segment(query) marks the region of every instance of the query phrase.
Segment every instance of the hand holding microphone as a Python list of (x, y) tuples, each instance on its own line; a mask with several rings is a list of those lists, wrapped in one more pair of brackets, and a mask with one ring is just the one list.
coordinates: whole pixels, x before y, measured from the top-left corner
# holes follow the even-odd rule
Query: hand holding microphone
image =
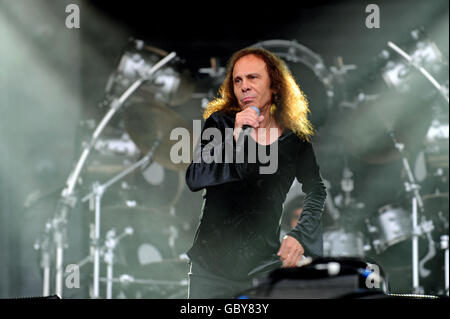
[(234, 133), (234, 137), (237, 142), (241, 130), (243, 130), (242, 135), (250, 135), (251, 129), (259, 127), (259, 123), (264, 120), (264, 116), (260, 114), (260, 109), (255, 106), (251, 106), (240, 112), (236, 113)]

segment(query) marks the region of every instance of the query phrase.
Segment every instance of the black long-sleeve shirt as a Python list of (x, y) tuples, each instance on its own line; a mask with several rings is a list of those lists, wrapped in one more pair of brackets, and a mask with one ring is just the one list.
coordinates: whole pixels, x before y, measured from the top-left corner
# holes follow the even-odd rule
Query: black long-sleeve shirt
[[(300, 138), (287, 127), (278, 139), (278, 167), (274, 174), (260, 174), (260, 167), (270, 165), (259, 162), (252, 163), (244, 156), (245, 161), (241, 164), (236, 162), (239, 152), (248, 152), (251, 143), (258, 145), (251, 137), (247, 137), (245, 147), (236, 150), (236, 142), (231, 134), (226, 134), (225, 128), (234, 129), (235, 114), (220, 111), (214, 113), (205, 121), (202, 133), (209, 128), (219, 128), (223, 138), (218, 141), (212, 136), (208, 139), (200, 139), (195, 152), (193, 161), (188, 168), (186, 174), (186, 182), (192, 192), (204, 189), (202, 213), (193, 244), (187, 254), (190, 258), (225, 278), (239, 280), (251, 278), (257, 268), (264, 268), (264, 264), (282, 266), (277, 253), (280, 246), (280, 225), (283, 203), (295, 177), (302, 183), (302, 188), (306, 195), (300, 220), (294, 229), (287, 234), (299, 240), (305, 250), (305, 255), (313, 257), (321, 256), (323, 252), (322, 229), (321, 217), (323, 212), (326, 190), (321, 178), (319, 169), (311, 143)], [(201, 152), (215, 143), (222, 152), (222, 162), (213, 161), (209, 164), (202, 161), (198, 162)], [(224, 160), (226, 143), (232, 146), (233, 162), (227, 164)], [(265, 146), (268, 155), (270, 145)]]

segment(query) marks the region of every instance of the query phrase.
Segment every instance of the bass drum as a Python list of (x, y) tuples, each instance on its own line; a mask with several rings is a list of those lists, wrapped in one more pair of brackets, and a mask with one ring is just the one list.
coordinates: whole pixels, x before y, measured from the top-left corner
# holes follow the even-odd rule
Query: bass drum
[(129, 235), (121, 239), (116, 248), (115, 255), (115, 261), (118, 266), (129, 269), (138, 269), (146, 265), (165, 260), (178, 258), (185, 253), (188, 247), (190, 235), (185, 232), (180, 221), (169, 211), (164, 212), (143, 206), (132, 206), (128, 201), (126, 205), (115, 205), (102, 208), (102, 219), (101, 224), (102, 238), (105, 238), (108, 232), (114, 230), (116, 234), (126, 231)]
[(302, 91), (304, 92), (307, 97), (309, 105), (312, 110), (310, 120), (315, 128), (322, 126), (325, 122), (328, 115), (340, 98), (337, 93), (337, 82), (332, 74), (326, 66), (323, 60), (320, 56), (301, 44), (295, 41), (281, 40), (269, 40), (256, 43), (251, 46), (265, 49), (275, 54), (284, 60)]
[(133, 180), (138, 188), (137, 192), (137, 196), (144, 205), (158, 209), (167, 210), (176, 205), (185, 189), (185, 172), (181, 170), (176, 171), (168, 169), (157, 162), (154, 162), (139, 173)]
[[(174, 171), (166, 168), (157, 162), (154, 162), (142, 170), (137, 170), (124, 178), (117, 183), (108, 188), (102, 199), (102, 205), (105, 207), (123, 207), (127, 208), (142, 207), (146, 207), (161, 214), (167, 214), (179, 201), (185, 189), (184, 175), (183, 171)], [(121, 170), (115, 168), (118, 174), (132, 164), (131, 161), (123, 166)], [(115, 175), (104, 175), (104, 181)], [(87, 177), (92, 178), (89, 174)]]

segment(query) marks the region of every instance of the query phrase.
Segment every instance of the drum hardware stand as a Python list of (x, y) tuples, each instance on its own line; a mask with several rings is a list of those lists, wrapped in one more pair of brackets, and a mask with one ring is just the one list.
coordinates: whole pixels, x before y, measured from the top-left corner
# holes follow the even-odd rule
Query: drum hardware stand
[[(87, 256), (77, 263), (75, 265), (79, 267), (80, 268), (87, 264), (87, 263), (92, 262), (92, 256), (88, 255), (90, 256)], [(66, 273), (64, 277), (68, 277), (70, 274), (71, 273)]]
[(347, 72), (357, 70), (357, 66), (353, 64), (345, 64), (341, 55), (336, 58), (336, 66), (331, 66), (330, 69), (331, 72), (339, 85), (342, 95), (340, 99), (341, 101), (339, 106), (347, 106), (351, 104), (348, 100), (348, 88), (346, 84), (347, 79), (346, 78)]
[(172, 256), (177, 259), (178, 255), (175, 248), (175, 243), (178, 237), (179, 237), (177, 228), (172, 225), (170, 225), (168, 229), (169, 238), (168, 240), (168, 244), (171, 250)]
[(441, 237), (440, 248), (444, 250), (445, 250), (445, 270), (444, 268), (445, 274), (445, 292), (448, 297), (449, 295), (449, 236), (447, 235), (442, 235)]
[(94, 265), (93, 272), (93, 285), (92, 298), (99, 298), (99, 286), (100, 264), (100, 229), (101, 207), (101, 200), (103, 195), (107, 189), (109, 187), (138, 168), (146, 165), (152, 161), (153, 155), (156, 149), (159, 145), (161, 141), (161, 137), (158, 137), (153, 144), (150, 151), (140, 160), (112, 178), (101, 186), (98, 182), (94, 182), (92, 192), (86, 195), (81, 201), (84, 202), (90, 199), (90, 210), (94, 210), (95, 214), (94, 231), (93, 237), (91, 241), (91, 247), (93, 254), (93, 261)]
[(431, 259), (436, 255), (436, 249), (435, 244), (431, 236), (431, 232), (434, 230), (434, 226), (432, 221), (427, 221), (422, 217), (422, 222), (420, 226), (422, 232), (426, 235), (428, 242), (428, 250), (427, 254), (420, 262), (420, 275), (425, 278), (429, 276), (431, 272), (431, 271), (425, 268), (424, 265), (427, 262)]
[[(369, 233), (372, 237), (376, 238), (376, 234), (380, 233), (379, 232), (378, 228), (372, 225), (371, 224), (369, 218), (365, 218), (365, 223)], [(379, 252), (381, 248), (381, 244), (379, 239), (375, 239), (377, 240), (373, 240), (372, 243), (376, 252), (378, 253)], [(368, 246), (367, 249), (366, 251), (366, 246), (365, 248), (364, 248), (366, 252), (370, 250)]]
[[(398, 142), (396, 138), (395, 133), (391, 130), (389, 134), (396, 148), (402, 156), (402, 162), (407, 175), (408, 181), (404, 183), (405, 191), (412, 194), (412, 269), (413, 289), (413, 293), (422, 293), (423, 288), (419, 286), (419, 248), (418, 244), (419, 236), (423, 234), (422, 228), (426, 231), (428, 240), (432, 239), (429, 232), (432, 227), (421, 227), (418, 224), (418, 207), (422, 215), (424, 212), (424, 207), (422, 198), (419, 192), (420, 185), (416, 184), (414, 177), (410, 168), (409, 163), (403, 152), (404, 150), (404, 144)], [(422, 216), (422, 223), (427, 223)]]
[(41, 250), (41, 258), (40, 265), (43, 269), (43, 288), (42, 292), (43, 296), (50, 296), (50, 281), (51, 281), (50, 277), (51, 273), (50, 274), (51, 268), (50, 269), (51, 261), (51, 251), (50, 247), (51, 235), (51, 222), (47, 222), (45, 227), (45, 231), (41, 238), (39, 238), (35, 241), (34, 248), (36, 250)]
[[(166, 286), (167, 287), (188, 287), (188, 280), (184, 279), (179, 281), (159, 280), (145, 279), (137, 279), (132, 276), (128, 274), (123, 274), (116, 278), (109, 278), (101, 277), (99, 280), (102, 282), (111, 283), (115, 283), (126, 287), (132, 284), (137, 285), (151, 286), (162, 287)], [(172, 299), (179, 294), (185, 292), (178, 292), (173, 295)], [(171, 298), (171, 296), (167, 296), (166, 299)]]
[(123, 274), (118, 278), (113, 278), (109, 279), (101, 276), (100, 281), (103, 282), (107, 282), (109, 281), (119, 283), (124, 285), (128, 285), (134, 283), (134, 284), (153, 285), (159, 285), (166, 286), (164, 285), (183, 286), (188, 286), (188, 280), (182, 279), (184, 280), (176, 281), (163, 280), (141, 279), (136, 279), (132, 276), (127, 274)]
[[(137, 90), (142, 83), (150, 79), (156, 71), (175, 57), (177, 53), (173, 52), (168, 55), (159, 61), (129, 87), (120, 97), (115, 99), (111, 102), (111, 106), (109, 110), (96, 128), (90, 141), (85, 147), (79, 159), (74, 168), (69, 175), (65, 187), (61, 193), (61, 197), (57, 206), (56, 211), (51, 223), (52, 229), (53, 241), (56, 247), (56, 261), (55, 268), (56, 272), (55, 279), (55, 294), (62, 298), (63, 286), (63, 259), (64, 249), (67, 248), (67, 231), (66, 227), (67, 221), (67, 216), (70, 210), (75, 206), (77, 198), (74, 195), (74, 190), (82, 169), (91, 150), (103, 130), (113, 116), (129, 97), (132, 94)], [(43, 291), (49, 292), (50, 278), (46, 275), (50, 272), (47, 268), (43, 268), (45, 273), (43, 285)]]
[(210, 60), (210, 67), (208, 68), (201, 68), (197, 71), (202, 74), (207, 74), (215, 80), (219, 79), (223, 76), (225, 75), (226, 69), (225, 67), (220, 66), (218, 59), (215, 57), (211, 57)]
[(127, 227), (121, 235), (117, 236), (114, 228), (109, 230), (106, 235), (106, 239), (105, 243), (106, 251), (104, 257), (105, 262), (107, 265), (107, 278), (106, 299), (112, 299), (113, 272), (114, 256), (114, 251), (117, 245), (123, 237), (128, 235), (132, 235), (134, 231), (132, 227)]
[(408, 61), (411, 66), (415, 68), (424, 75), (427, 79), (437, 90), (448, 104), (449, 104), (449, 94), (448, 90), (445, 86), (441, 86), (424, 67), (420, 65), (418, 61), (417, 61), (396, 45), (392, 42), (388, 40), (388, 46), (401, 56)]
[(340, 102), (339, 106), (342, 108), (349, 108), (353, 110), (357, 109), (361, 103), (368, 101), (374, 101), (378, 99), (380, 95), (376, 94), (370, 95), (361, 92), (352, 100), (354, 101), (343, 100), (345, 101)]
[(70, 194), (64, 194), (58, 204), (58, 208), (56, 214), (52, 220), (51, 225), (53, 232), (53, 240), (56, 247), (55, 281), (55, 294), (62, 298), (63, 282), (63, 259), (64, 249), (68, 248), (67, 239), (67, 217), (69, 210), (75, 206), (76, 201), (76, 197)]

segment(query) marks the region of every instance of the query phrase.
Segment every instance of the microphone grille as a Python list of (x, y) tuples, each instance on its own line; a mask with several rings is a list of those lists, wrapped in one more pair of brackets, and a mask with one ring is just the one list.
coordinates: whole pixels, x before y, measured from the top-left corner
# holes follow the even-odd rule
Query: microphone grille
[(254, 106), (250, 106), (251, 108), (255, 110), (258, 114), (259, 117), (260, 115), (260, 111), (258, 107)]

